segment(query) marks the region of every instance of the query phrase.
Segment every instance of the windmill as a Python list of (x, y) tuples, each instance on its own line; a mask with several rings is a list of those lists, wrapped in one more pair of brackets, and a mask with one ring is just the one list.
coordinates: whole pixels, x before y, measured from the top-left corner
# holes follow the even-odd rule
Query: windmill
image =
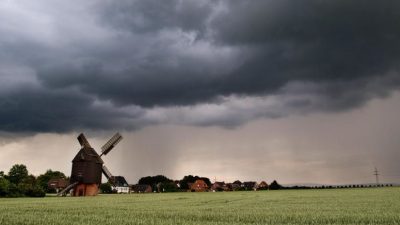
[(86, 138), (82, 132), (77, 138), (81, 146), (81, 148), (77, 154), (72, 161), (72, 168), (70, 181), (70, 185), (59, 193), (58, 195), (64, 195), (72, 189), (72, 196), (92, 196), (97, 195), (99, 186), (101, 183), (102, 174), (106, 175), (105, 176), (112, 185), (114, 185), (113, 176), (105, 165), (101, 157), (108, 154), (122, 139), (122, 137), (118, 132), (107, 142), (101, 148), (101, 154), (99, 155), (91, 146)]

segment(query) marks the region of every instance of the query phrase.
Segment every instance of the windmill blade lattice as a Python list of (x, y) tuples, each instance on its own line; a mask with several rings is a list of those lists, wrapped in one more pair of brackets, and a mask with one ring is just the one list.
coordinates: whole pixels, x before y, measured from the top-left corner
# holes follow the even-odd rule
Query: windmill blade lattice
[(108, 154), (122, 139), (123, 137), (118, 133), (116, 133), (105, 145), (101, 147), (102, 151), (101, 156), (104, 155)]
[(111, 184), (114, 185), (114, 181), (113, 176), (106, 166), (104, 165), (103, 164), (102, 171), (103, 173)]

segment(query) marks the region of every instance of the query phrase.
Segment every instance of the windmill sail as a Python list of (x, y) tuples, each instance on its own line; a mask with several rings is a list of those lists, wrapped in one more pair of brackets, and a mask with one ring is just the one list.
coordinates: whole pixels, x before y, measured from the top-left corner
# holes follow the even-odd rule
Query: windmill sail
[(102, 149), (101, 153), (102, 151), (101, 155), (105, 155), (109, 152), (122, 140), (122, 136), (118, 133), (116, 133), (105, 145), (100, 149)]
[(81, 147), (86, 148), (91, 148), (91, 147), (88, 141), (82, 132), (78, 137), (79, 138), (77, 138), (81, 146)]
[(104, 165), (103, 164), (102, 171), (103, 173), (111, 184), (114, 185), (114, 181), (113, 176), (106, 166)]

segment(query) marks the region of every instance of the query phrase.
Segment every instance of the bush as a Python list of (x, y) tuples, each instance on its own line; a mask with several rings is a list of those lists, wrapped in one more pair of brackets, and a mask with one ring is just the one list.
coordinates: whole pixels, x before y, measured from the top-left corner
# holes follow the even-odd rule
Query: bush
[(40, 186), (36, 185), (32, 187), (31, 187), (26, 190), (25, 195), (29, 197), (45, 197), (45, 192)]
[(110, 183), (103, 183), (100, 185), (100, 189), (101, 193), (108, 194), (112, 193), (113, 192), (112, 187)]
[(8, 191), (9, 189), (9, 192), (7, 196), (8, 197), (24, 197), (24, 193), (22, 193), (20, 189), (19, 190), (18, 186), (13, 183), (10, 183), (9, 187)]
[(4, 197), (8, 195), (9, 193), (9, 187), (10, 183), (7, 179), (3, 178), (0, 178), (0, 197)]
[(0, 197), (45, 197), (45, 192), (37, 183), (36, 177), (32, 175), (28, 175), (28, 171), (25, 165), (21, 164), (15, 164), (10, 170), (7, 177), (1, 170), (0, 173)]
[(159, 184), (159, 188), (161, 192), (178, 192), (179, 190), (176, 185), (172, 182), (167, 182), (165, 183), (161, 183)]

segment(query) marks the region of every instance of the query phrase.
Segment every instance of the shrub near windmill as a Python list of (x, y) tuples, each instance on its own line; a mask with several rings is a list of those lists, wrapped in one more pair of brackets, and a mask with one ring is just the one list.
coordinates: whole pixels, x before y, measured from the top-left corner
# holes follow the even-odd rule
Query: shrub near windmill
[(114, 185), (113, 177), (112, 175), (104, 164), (104, 162), (101, 158), (102, 156), (107, 154), (122, 140), (122, 136), (118, 133), (117, 133), (101, 148), (102, 150), (100, 155), (93, 149), (83, 134), (78, 135), (78, 140), (81, 146), (81, 149), (72, 161), (72, 169), (70, 181), (70, 185), (58, 194), (60, 195), (64, 195), (72, 189), (71, 196), (94, 196), (98, 193), (101, 182), (102, 174), (104, 174), (110, 183)]

